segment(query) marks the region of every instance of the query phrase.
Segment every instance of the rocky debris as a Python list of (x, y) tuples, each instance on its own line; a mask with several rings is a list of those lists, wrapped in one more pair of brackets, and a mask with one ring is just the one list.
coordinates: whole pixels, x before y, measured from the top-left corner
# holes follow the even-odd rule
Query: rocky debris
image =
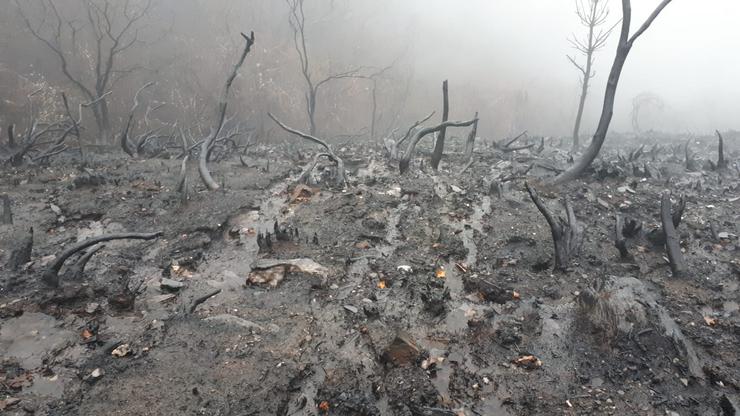
[(90, 374), (85, 377), (84, 376), (84, 380), (90, 382), (94, 382), (98, 380), (104, 376), (105, 375), (105, 371), (104, 370), (100, 368), (95, 368)]
[(172, 292), (176, 292), (185, 287), (185, 283), (171, 279), (166, 278), (162, 278), (160, 282), (160, 288), (164, 291)]
[(252, 270), (247, 279), (247, 283), (254, 284), (266, 284), (272, 287), (277, 287), (287, 274), (292, 273), (300, 273), (315, 276), (325, 280), (329, 275), (329, 269), (310, 259), (301, 258), (299, 259), (282, 260), (272, 259), (264, 259), (258, 260), (251, 265)]
[(402, 366), (414, 363), (421, 356), (421, 350), (409, 335), (401, 332), (397, 334), (391, 343), (384, 349), (381, 357), (383, 362), (390, 363), (396, 366)]
[(260, 325), (255, 323), (239, 317), (229, 314), (221, 314), (213, 316), (202, 319), (206, 322), (226, 325), (238, 327), (250, 330), (251, 331), (262, 331), (265, 329)]
[(126, 357), (132, 353), (131, 347), (127, 344), (122, 344), (117, 347), (110, 352), (113, 357), (120, 358)]

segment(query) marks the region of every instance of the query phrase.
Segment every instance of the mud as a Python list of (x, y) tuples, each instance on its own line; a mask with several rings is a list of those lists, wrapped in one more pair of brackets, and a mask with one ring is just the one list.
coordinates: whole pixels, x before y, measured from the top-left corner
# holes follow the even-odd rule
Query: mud
[[(0, 398), (21, 399), (4, 410), (9, 414), (218, 415), (730, 415), (739, 393), (738, 349), (740, 334), (738, 241), (740, 218), (740, 176), (736, 170), (688, 172), (665, 137), (665, 151), (632, 163), (609, 148), (588, 177), (559, 189), (549, 189), (536, 178), (553, 173), (539, 166), (566, 166), (568, 155), (550, 140), (544, 149), (505, 153), (481, 147), (471, 168), (460, 176), (462, 154), (448, 154), (439, 173), (424, 172), (417, 162), (407, 174), (399, 177), (396, 165), (372, 148), (348, 145), (341, 151), (352, 167), (348, 189), (332, 189), (330, 180), (294, 191), (302, 169), (278, 148), (254, 152), (247, 165), (225, 161), (212, 166), (222, 190), (209, 193), (199, 186), (194, 167), (190, 173), (192, 186), (188, 201), (175, 191), (180, 162), (175, 160), (128, 160), (111, 155), (98, 156), (85, 166), (61, 159), (48, 166), (2, 171), (0, 191), (12, 200), (14, 224), (1, 226), (3, 268), (20, 232), (34, 226), (32, 261), (18, 270), (3, 269), (0, 297)], [(523, 188), (527, 178), (555, 210), (558, 197), (567, 196), (586, 231), (583, 248), (566, 273), (554, 273), (550, 230)], [(112, 242), (94, 256), (81, 276), (64, 272), (60, 289), (45, 287), (39, 279), (45, 267), (64, 246), (97, 235), (120, 231), (165, 233), (154, 242)], [(659, 229), (659, 198), (665, 188), (686, 196), (688, 205), (678, 229), (691, 274), (672, 278), (662, 247), (651, 240), (651, 230)], [(627, 242), (632, 259), (622, 260), (613, 244), (615, 212), (643, 223), (643, 231)], [(698, 156), (713, 157), (710, 137), (693, 146)], [(122, 309), (119, 298), (133, 292), (136, 300)], [(110, 353), (125, 344), (131, 353), (119, 358)], [(725, 152), (737, 161), (739, 151), (729, 142)], [(194, 299), (217, 292), (190, 312)], [(258, 243), (258, 235), (272, 234), (270, 246)]]

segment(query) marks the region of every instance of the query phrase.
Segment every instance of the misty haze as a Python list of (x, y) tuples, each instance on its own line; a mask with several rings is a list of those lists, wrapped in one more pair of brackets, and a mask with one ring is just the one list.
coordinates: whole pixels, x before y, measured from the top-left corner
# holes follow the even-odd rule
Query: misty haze
[(740, 63), (740, 2), (667, 0), (0, 0), (0, 413), (11, 415), (313, 415), (496, 416), (565, 415), (732, 416), (740, 414)]

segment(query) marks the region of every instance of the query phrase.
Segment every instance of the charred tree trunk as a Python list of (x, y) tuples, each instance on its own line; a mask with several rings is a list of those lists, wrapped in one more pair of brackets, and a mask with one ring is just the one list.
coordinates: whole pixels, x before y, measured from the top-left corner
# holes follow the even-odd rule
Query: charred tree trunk
[(539, 197), (536, 191), (527, 183), (524, 184), (532, 200), (539, 211), (545, 218), (550, 228), (554, 244), (554, 270), (563, 272), (567, 271), (571, 258), (579, 253), (583, 240), (583, 234), (575, 216), (574, 212), (567, 199), (564, 199), (564, 205), (566, 213), (566, 218), (559, 217), (555, 218), (548, 208)]
[(24, 265), (30, 261), (33, 247), (33, 236), (34, 230), (31, 228), (26, 236), (21, 237), (16, 246), (11, 252), (8, 264), (9, 269), (14, 270), (19, 270)]
[[(431, 165), (433, 170), (437, 171), (444, 152), (447, 127), (442, 127), (439, 131), (431, 159)], [(448, 86), (448, 82), (446, 79), (443, 83), (443, 107), (442, 122), (443, 124), (449, 120), (449, 105)]]
[(615, 246), (618, 250), (620, 254), (621, 259), (625, 260), (632, 259), (627, 247), (626, 240), (624, 234), (624, 224), (623, 219), (620, 213), (616, 213), (615, 239)]
[(157, 232), (155, 233), (126, 233), (105, 235), (88, 239), (84, 241), (74, 245), (66, 250), (56, 257), (54, 261), (42, 275), (43, 282), (53, 287), (59, 287), (59, 278), (58, 274), (66, 260), (76, 253), (100, 243), (109, 241), (126, 239), (143, 240), (152, 240), (158, 238), (163, 235), (163, 232)]
[[(478, 122), (477, 120), (473, 125), (470, 133), (467, 139), (465, 149), (465, 158), (468, 162), (472, 161), (475, 143), (475, 139), (477, 135)], [(478, 112), (476, 112), (475, 117), (476, 120), (478, 119)]]
[(718, 160), (717, 165), (716, 165), (718, 170), (726, 169), (727, 167), (727, 163), (724, 156), (724, 147), (723, 138), (720, 132), (717, 129), (716, 133), (718, 137)]
[(680, 240), (675, 225), (676, 221), (675, 214), (672, 213), (672, 206), (669, 192), (664, 192), (661, 201), (661, 220), (665, 236), (665, 245), (669, 260), (671, 270), (674, 277), (681, 277), (685, 275), (687, 271), (687, 267), (681, 251)]
[(590, 144), (580, 159), (572, 166), (552, 180), (556, 184), (562, 184), (580, 177), (597, 157), (606, 138), (612, 118), (617, 89), (622, 71), (628, 56), (635, 42), (649, 27), (671, 0), (663, 0), (637, 32), (630, 37), (631, 15), (631, 0), (622, 0), (623, 15), (621, 32), (616, 54), (610, 73), (607, 84), (602, 112), (596, 131)]
[(3, 210), (2, 215), (0, 218), (0, 224), (9, 224), (7, 225), (13, 224), (13, 219), (12, 212), (11, 201), (8, 195), (1, 195), (0, 199), (2, 199), (3, 205)]

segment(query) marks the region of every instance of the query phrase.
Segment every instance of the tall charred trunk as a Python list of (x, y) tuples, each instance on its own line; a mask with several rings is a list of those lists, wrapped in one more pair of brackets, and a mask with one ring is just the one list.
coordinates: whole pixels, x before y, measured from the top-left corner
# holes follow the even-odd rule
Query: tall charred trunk
[[(443, 127), (439, 132), (432, 155), (431, 164), (434, 171), (438, 170), (438, 167), (443, 155), (447, 128)], [(449, 121), (449, 105), (448, 86), (448, 82), (446, 79), (443, 83), (443, 108), (442, 123)]]

